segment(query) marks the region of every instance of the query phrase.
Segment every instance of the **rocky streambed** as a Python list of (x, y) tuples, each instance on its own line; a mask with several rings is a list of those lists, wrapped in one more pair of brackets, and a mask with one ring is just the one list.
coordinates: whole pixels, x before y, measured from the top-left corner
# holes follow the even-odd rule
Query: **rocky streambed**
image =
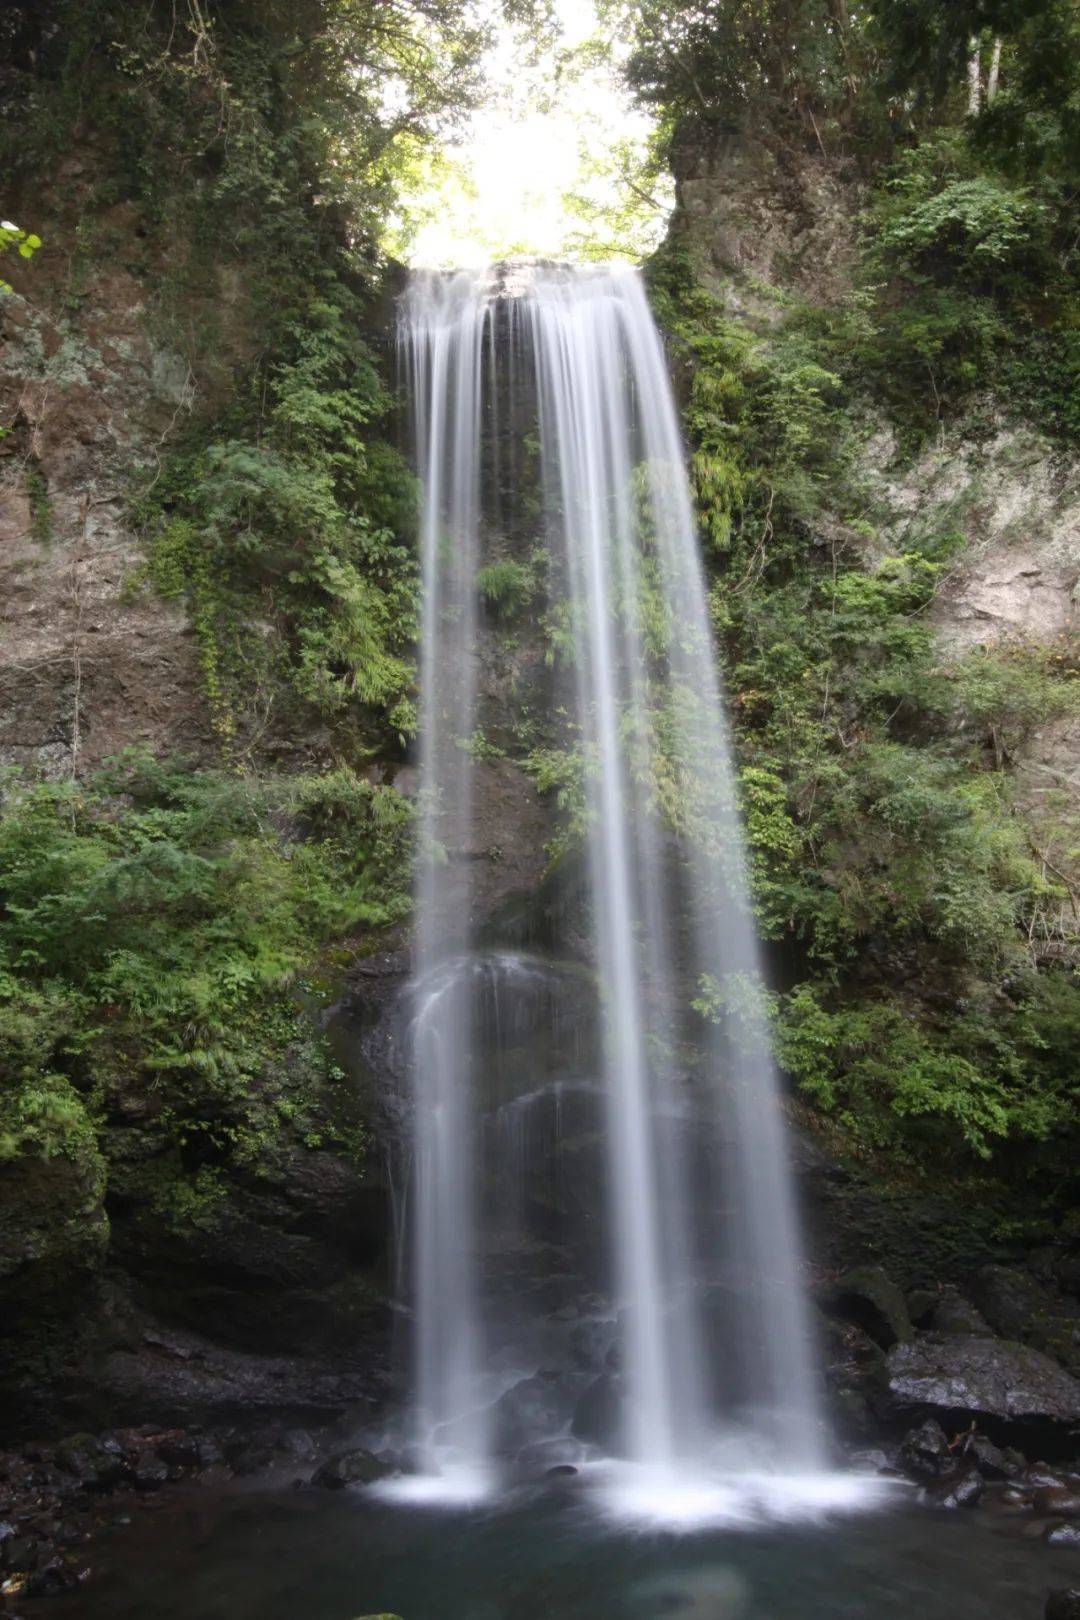
[[(1018, 1615), (1080, 1616), (1080, 1601), (1063, 1582), (1073, 1562), (1080, 1587), (1080, 1349), (1077, 1308), (1061, 1285), (1020, 1267), (988, 1266), (972, 1276), (966, 1294), (953, 1285), (904, 1293), (880, 1266), (845, 1272), (816, 1288), (837, 1466), (893, 1483), (875, 1511), (885, 1539), (891, 1514), (918, 1515), (920, 1542), (956, 1535), (944, 1525), (959, 1517), (983, 1524), (999, 1546), (1022, 1550), (1029, 1599)], [(289, 1524), (309, 1537), (320, 1513), (337, 1523), (344, 1505), (359, 1514), (359, 1531), (387, 1510), (371, 1485), (411, 1469), (409, 1450), (386, 1440), (396, 1432), (391, 1389), (382, 1403), (343, 1404), (334, 1421), (299, 1427), (288, 1411), (229, 1424), (141, 1425), (34, 1442), (0, 1453), (0, 1563), (4, 1613), (22, 1615), (106, 1593), (131, 1550), (155, 1543), (154, 1521), (176, 1525), (193, 1500), (207, 1503), (202, 1525), (230, 1523), (238, 1504), (263, 1502), (272, 1521), (286, 1498), (298, 1501)], [(550, 1344), (555, 1362), (511, 1383), (496, 1402), (510, 1500), (552, 1495), (565, 1506), (587, 1499), (574, 1494), (619, 1407), (619, 1322), (595, 1295), (552, 1311)], [(330, 1607), (326, 1620), (346, 1620)]]

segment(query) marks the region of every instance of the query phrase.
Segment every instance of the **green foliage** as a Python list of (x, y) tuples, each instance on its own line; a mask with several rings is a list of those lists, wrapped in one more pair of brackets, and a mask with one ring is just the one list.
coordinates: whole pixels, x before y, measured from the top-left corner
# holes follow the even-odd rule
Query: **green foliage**
[(195, 1133), (234, 1158), (259, 1153), (272, 1126), (267, 1078), (290, 1050), (306, 1049), (308, 1069), (327, 1074), (329, 1059), (298, 1005), (299, 976), (335, 938), (396, 920), (406, 914), (412, 812), (392, 789), (373, 787), (343, 768), (325, 775), (264, 782), (218, 772), (193, 772), (127, 753), (87, 785), (28, 783), (9, 773), (0, 810), (0, 1154), (81, 1155), (93, 1141), (96, 1115), (115, 1087), (159, 1092), (164, 1102), (158, 1126), (176, 1142)]
[(509, 558), (497, 560), (480, 569), (476, 577), (476, 586), (482, 600), (498, 621), (507, 622), (514, 620), (529, 605), (535, 594), (537, 588), (533, 570), (520, 562)]
[[(964, 541), (949, 518), (912, 522), (896, 551), (884, 548), (857, 475), (861, 401), (837, 344), (839, 327), (794, 305), (762, 336), (737, 326), (694, 284), (685, 261), (671, 249), (656, 267), (654, 293), (660, 314), (690, 367), (688, 418), (698, 505), (710, 549), (711, 609), (725, 651), (739, 746), (739, 780), (758, 927), (798, 965), (796, 990), (771, 1006), (782, 1060), (817, 1108), (834, 1116), (853, 1147), (915, 1162), (931, 1142), (944, 1155), (1017, 1153), (1025, 1141), (1068, 1141), (1080, 1083), (1063, 1029), (1080, 1026), (1080, 987), (1070, 968), (1077, 942), (1059, 922), (1072, 905), (1061, 857), (1043, 858), (1015, 798), (1009, 761), (1035, 728), (1077, 707), (1080, 689), (1066, 648), (978, 649), (949, 660), (938, 649), (928, 612)], [(676, 780), (658, 798), (684, 836), (697, 836), (695, 811)], [(703, 984), (696, 1006), (707, 1017), (733, 1014), (731, 988)]]
[[(27, 232), (10, 221), (2, 221), (0, 225), (0, 257), (10, 251), (15, 251), (22, 259), (29, 260), (42, 245), (41, 239), (36, 234)], [(12, 290), (9, 283), (0, 278), (0, 294), (7, 293)]]
[(612, 31), (629, 35), (634, 44), (627, 66), (628, 81), (645, 103), (660, 108), (671, 132), (692, 121), (711, 131), (730, 130), (755, 113), (765, 115), (769, 133), (788, 126), (812, 128), (812, 109), (834, 109), (847, 101), (859, 51), (860, 18), (854, 25), (846, 7), (823, 0), (604, 0), (600, 14)]
[(876, 380), (892, 405), (913, 419), (938, 418), (977, 388), (999, 388), (1013, 410), (1019, 402), (1034, 405), (1049, 427), (1060, 426), (1060, 412), (1048, 412), (1039, 398), (1046, 390), (1028, 359), (1025, 345), (1037, 330), (1043, 361), (1051, 354), (1060, 367), (1072, 351), (1068, 335), (1079, 295), (1074, 277), (1061, 253), (1069, 226), (1058, 182), (1019, 183), (979, 155), (966, 132), (947, 130), (924, 139), (901, 158), (876, 191), (868, 214), (864, 277), (877, 296), (870, 318), (854, 344), (854, 358), (862, 373)]
[[(206, 687), (219, 731), (230, 745), (238, 730), (256, 739), (268, 722), (267, 704), (303, 702), (330, 720), (349, 721), (354, 732), (367, 713), (375, 733), (405, 735), (413, 728), (411, 647), (416, 633), (417, 571), (410, 530), (412, 477), (399, 454), (364, 433), (386, 413), (387, 398), (360, 333), (361, 311), (355, 296), (341, 283), (287, 313), (267, 362), (253, 378), (230, 423), (231, 434), (179, 453), (156, 483), (142, 516), (149, 534), (150, 578), (159, 591), (187, 599), (198, 638)], [(243, 712), (257, 691), (262, 711)]]

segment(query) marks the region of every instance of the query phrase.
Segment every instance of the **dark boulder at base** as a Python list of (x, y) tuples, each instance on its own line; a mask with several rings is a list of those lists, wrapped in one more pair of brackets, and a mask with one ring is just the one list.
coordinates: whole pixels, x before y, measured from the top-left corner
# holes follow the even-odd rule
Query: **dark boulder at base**
[(125, 1463), (118, 1449), (107, 1449), (95, 1436), (79, 1433), (62, 1441), (56, 1449), (56, 1465), (72, 1476), (87, 1490), (107, 1490), (117, 1484), (125, 1473)]
[(321, 1466), (313, 1476), (312, 1484), (330, 1489), (339, 1489), (353, 1485), (367, 1485), (385, 1477), (392, 1472), (391, 1468), (372, 1453), (362, 1449), (354, 1449), (336, 1454)]
[(80, 1575), (63, 1557), (56, 1556), (51, 1558), (29, 1576), (24, 1589), (25, 1595), (30, 1598), (47, 1597), (72, 1589), (80, 1584)]
[(1000, 1480), (1014, 1477), (1023, 1470), (1024, 1462), (1021, 1454), (1000, 1449), (986, 1436), (973, 1432), (965, 1437), (962, 1449), (964, 1460), (976, 1466), (985, 1479)]
[(1044, 1612), (1044, 1620), (1080, 1620), (1080, 1587), (1052, 1591), (1048, 1595)]
[(937, 1480), (925, 1487), (921, 1497), (928, 1505), (948, 1509), (976, 1506), (985, 1488), (983, 1479), (977, 1470), (973, 1467)]
[(914, 1329), (910, 1319), (904, 1294), (879, 1266), (862, 1266), (845, 1272), (826, 1293), (821, 1302), (826, 1312), (856, 1323), (881, 1347), (887, 1349), (899, 1342), (905, 1342), (913, 1337)]
[(924, 1335), (912, 1342), (896, 1345), (887, 1355), (879, 1403), (884, 1417), (895, 1419), (915, 1412), (938, 1416), (946, 1426), (961, 1427), (974, 1420), (998, 1438), (1039, 1433), (1063, 1452), (1069, 1445), (1069, 1428), (1080, 1422), (1080, 1383), (1042, 1353), (1028, 1346), (985, 1338)]
[(1080, 1517), (1080, 1487), (1063, 1486), (1045, 1487), (1036, 1491), (1034, 1497), (1034, 1506), (1038, 1512), (1058, 1517), (1071, 1518)]
[(494, 1444), (499, 1452), (513, 1452), (533, 1441), (549, 1438), (561, 1432), (570, 1421), (581, 1386), (556, 1372), (542, 1371), (512, 1386), (501, 1396), (492, 1409)]
[(946, 1435), (940, 1424), (931, 1417), (907, 1433), (901, 1445), (897, 1460), (902, 1468), (916, 1477), (933, 1478), (952, 1472), (955, 1467), (955, 1460)]

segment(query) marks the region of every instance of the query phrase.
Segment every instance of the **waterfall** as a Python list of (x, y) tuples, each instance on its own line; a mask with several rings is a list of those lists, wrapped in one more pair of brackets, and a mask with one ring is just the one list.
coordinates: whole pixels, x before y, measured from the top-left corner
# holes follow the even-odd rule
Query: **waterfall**
[[(723, 703), (678, 422), (664, 354), (639, 275), (627, 270), (531, 266), (476, 275), (416, 275), (403, 302), (401, 328), (422, 486), (421, 827), (413, 1010), (417, 1181), (415, 1200), (416, 1401), (427, 1438), (426, 1465), (439, 1468), (439, 1435), (474, 1467), (486, 1467), (493, 1452), (484, 1268), (489, 1220), (477, 1192), (480, 1084), (469, 963), (476, 956), (473, 841), (478, 617), (475, 578), (488, 536), (506, 528), (506, 505), (523, 505), (518, 481), (526, 436), (539, 442), (542, 528), (570, 666), (566, 742), (581, 774), (586, 851), (588, 952), (602, 1011), (599, 1060), (607, 1166), (604, 1220), (607, 1285), (619, 1311), (620, 1368), (607, 1376), (619, 1410), (611, 1450), (663, 1481), (719, 1466), (733, 1444), (767, 1447), (774, 1466), (801, 1474), (821, 1467), (821, 1426), (800, 1273), (799, 1235), (780, 1099), (759, 997), (760, 976)], [(534, 434), (522, 430), (522, 398), (530, 398)]]
[(471, 277), (460, 275), (415, 284), (401, 331), (415, 416), (416, 451), (424, 492), (420, 535), (423, 583), (420, 682), (421, 855), (415, 889), (417, 919), (413, 1016), (416, 1140), (416, 1381), (418, 1405), (427, 1419), (421, 1443), (428, 1448), (431, 1434), (453, 1419), (465, 1426), (463, 1450), (475, 1462), (486, 1454), (483, 1411), (476, 1404), (476, 1378), (481, 1356), (478, 1307), (476, 1189), (470, 1124), (472, 1073), (468, 980), (456, 967), (471, 948), (468, 855), (472, 806), (472, 775), (466, 746), (474, 731), (476, 696), (475, 642), (480, 474), (480, 441), (483, 340), (488, 311)]

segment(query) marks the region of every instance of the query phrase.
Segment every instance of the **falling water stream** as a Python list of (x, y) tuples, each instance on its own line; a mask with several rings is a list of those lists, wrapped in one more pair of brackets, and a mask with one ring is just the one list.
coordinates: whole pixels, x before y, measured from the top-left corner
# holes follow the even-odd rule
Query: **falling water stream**
[(581, 777), (587, 861), (586, 953), (599, 989), (606, 1278), (619, 1326), (618, 1372), (607, 1377), (616, 1414), (607, 1449), (624, 1461), (633, 1490), (668, 1498), (738, 1468), (808, 1476), (822, 1469), (822, 1428), (799, 1272), (799, 1238), (779, 1095), (760, 1008), (758, 949), (751, 921), (724, 709), (675, 405), (662, 346), (639, 276), (630, 270), (519, 266), (477, 274), (415, 275), (403, 301), (400, 331), (422, 488), (421, 835), (412, 1016), (416, 1157), (413, 1244), (416, 1429), (424, 1477), (483, 1490), (496, 1464), (485, 1264), (492, 1216), (480, 1199), (478, 1149), (485, 1091), (477, 1042), (475, 868), (478, 570), (512, 525), (522, 494), (512, 469), (525, 458), (522, 398), (530, 399), (539, 447), (540, 534), (550, 559), (549, 602), (561, 615), (568, 696), (565, 741)]

